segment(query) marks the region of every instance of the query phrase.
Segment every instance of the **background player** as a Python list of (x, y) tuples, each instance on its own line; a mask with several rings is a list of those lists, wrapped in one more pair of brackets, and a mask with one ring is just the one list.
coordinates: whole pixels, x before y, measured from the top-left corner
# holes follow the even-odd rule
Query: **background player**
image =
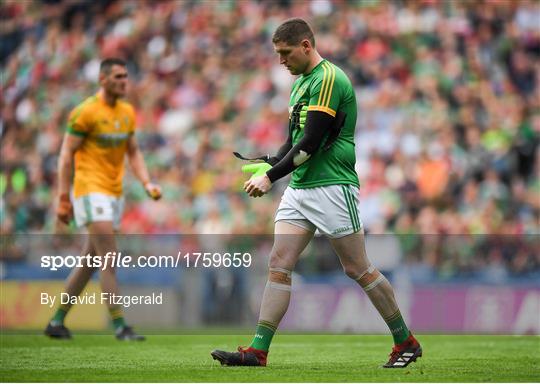
[[(123, 207), (122, 185), (124, 172), (124, 161), (126, 153), (130, 164), (136, 177), (142, 182), (148, 195), (154, 199), (161, 198), (161, 189), (158, 185), (151, 183), (145, 162), (134, 135), (135, 127), (135, 109), (127, 102), (120, 100), (126, 95), (128, 74), (125, 61), (115, 58), (109, 58), (102, 61), (100, 67), (99, 81), (101, 88), (97, 94), (88, 98), (71, 112), (59, 159), (58, 170), (58, 200), (57, 217), (61, 222), (68, 224), (74, 213), (77, 226), (86, 226), (89, 235), (83, 255), (104, 255), (108, 252), (117, 250), (114, 234), (119, 229)], [(143, 336), (138, 335), (125, 323), (121, 306), (109, 303), (108, 308), (115, 328), (116, 336), (119, 340), (144, 340)], [(91, 277), (95, 269), (86, 266), (81, 268), (74, 268), (67, 280), (65, 290), (71, 296), (78, 296), (82, 291)], [(70, 338), (71, 334), (64, 324), (64, 319), (71, 308), (71, 304), (61, 304), (45, 330), (46, 335), (56, 338)], [(108, 267), (100, 272), (101, 290), (113, 294), (120, 294), (114, 268)], [(73, 207), (70, 198), (70, 189), (72, 170), (74, 168), (73, 185)]]
[(365, 250), (363, 229), (358, 210), (358, 178), (355, 169), (354, 134), (357, 115), (356, 97), (350, 81), (341, 69), (321, 57), (315, 48), (314, 34), (308, 24), (303, 19), (290, 19), (276, 29), (272, 41), (281, 63), (294, 75), (300, 75), (292, 86), (289, 105), (289, 137), (276, 156), (267, 160), (273, 166), (265, 175), (251, 178), (243, 187), (250, 196), (259, 197), (268, 192), (275, 181), (293, 172), (290, 184), (284, 193), (275, 218), (275, 239), (269, 262), (269, 278), (264, 292), (255, 336), (249, 348), (239, 348), (237, 352), (213, 351), (211, 356), (226, 365), (242, 365), (265, 366), (271, 340), (289, 305), (291, 288), (291, 274), (300, 255), (317, 229), (328, 237), (340, 260), (346, 274), (361, 286), (389, 327), (394, 339), (394, 347), (385, 368), (403, 368), (422, 355), (422, 349), (407, 327), (398, 308), (391, 285), (383, 275), (369, 263)]

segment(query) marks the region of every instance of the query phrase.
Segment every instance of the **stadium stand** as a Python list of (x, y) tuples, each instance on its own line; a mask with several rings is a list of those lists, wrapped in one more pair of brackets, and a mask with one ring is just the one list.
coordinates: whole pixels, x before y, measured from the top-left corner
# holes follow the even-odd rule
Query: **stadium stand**
[[(2, 94), (0, 189), (1, 233), (52, 233), (54, 216), (53, 203), (57, 159), (68, 111), (95, 90), (100, 58), (117, 55), (128, 60), (132, 84), (129, 98), (138, 109), (138, 135), (150, 168), (164, 188), (164, 199), (155, 203), (144, 198), (144, 190), (135, 183), (127, 183), (127, 204), (122, 228), (125, 233), (215, 233), (271, 234), (274, 213), (283, 184), (276, 186), (265, 204), (249, 199), (240, 189), (244, 178), (231, 151), (253, 154), (275, 152), (285, 137), (288, 93), (292, 79), (280, 66), (270, 44), (270, 34), (281, 21), (292, 16), (308, 17), (318, 34), (317, 46), (322, 55), (346, 70), (355, 84), (360, 109), (357, 130), (357, 169), (361, 183), (361, 211), (366, 230), (372, 234), (394, 233), (402, 236), (405, 261), (432, 269), (441, 277), (493, 272), (495, 276), (524, 276), (540, 269), (540, 253), (537, 242), (530, 247), (485, 245), (475, 234), (537, 236), (540, 231), (540, 89), (540, 5), (532, 1), (366, 1), (260, 2), (246, 1), (160, 2), (133, 0), (117, 1), (7, 1), (0, 4)], [(459, 252), (436, 252), (437, 246), (417, 234), (456, 235), (471, 239), (472, 246)], [(23, 253), (13, 253), (12, 258), (25, 258)]]

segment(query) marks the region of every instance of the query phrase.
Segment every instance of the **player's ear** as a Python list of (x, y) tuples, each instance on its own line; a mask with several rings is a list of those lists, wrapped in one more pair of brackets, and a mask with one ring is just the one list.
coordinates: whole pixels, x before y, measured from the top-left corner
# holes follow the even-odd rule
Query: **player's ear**
[(102, 85), (104, 81), (105, 81), (107, 76), (105, 72), (101, 71), (100, 71), (98, 80), (100, 85)]
[(312, 47), (312, 46), (309, 40), (307, 39), (305, 39), (301, 41), (302, 51), (303, 49), (304, 54), (308, 54), (311, 51)]

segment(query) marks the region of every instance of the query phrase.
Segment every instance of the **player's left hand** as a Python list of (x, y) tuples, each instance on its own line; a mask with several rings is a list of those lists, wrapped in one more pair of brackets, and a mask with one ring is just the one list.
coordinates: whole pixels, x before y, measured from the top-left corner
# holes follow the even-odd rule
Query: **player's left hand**
[(158, 184), (154, 184), (154, 183), (149, 182), (144, 185), (145, 190), (149, 197), (150, 197), (154, 200), (158, 200), (162, 197), (162, 192), (161, 188)]
[(247, 192), (250, 197), (260, 197), (267, 193), (271, 188), (272, 184), (267, 175), (261, 175), (263, 176), (254, 177), (245, 182), (244, 186), (244, 190)]

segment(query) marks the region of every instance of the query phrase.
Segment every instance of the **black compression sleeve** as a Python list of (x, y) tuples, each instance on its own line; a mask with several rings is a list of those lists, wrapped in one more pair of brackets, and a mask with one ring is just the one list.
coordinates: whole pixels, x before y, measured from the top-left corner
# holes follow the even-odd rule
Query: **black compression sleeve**
[(327, 132), (331, 129), (334, 118), (325, 112), (317, 111), (308, 111), (304, 131), (304, 135), (298, 143), (288, 151), (289, 152), (266, 173), (272, 183), (295, 170), (300, 164), (295, 165), (294, 160), (302, 151), (309, 157), (315, 153), (319, 148)]

